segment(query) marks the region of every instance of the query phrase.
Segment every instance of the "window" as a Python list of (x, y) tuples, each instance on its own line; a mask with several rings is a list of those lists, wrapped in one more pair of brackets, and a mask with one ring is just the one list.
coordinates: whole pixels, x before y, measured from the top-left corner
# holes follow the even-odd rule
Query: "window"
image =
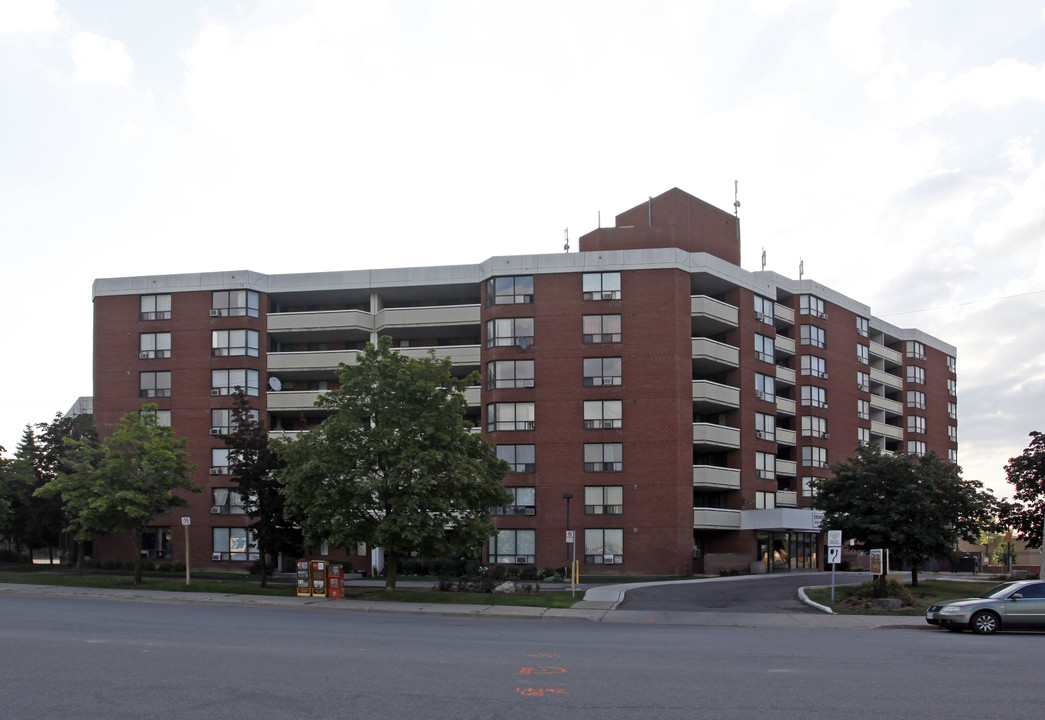
[(775, 416), (756, 412), (755, 416), (756, 438), (772, 441), (775, 440)]
[(488, 559), (490, 563), (503, 564), (514, 563), (523, 564), (535, 562), (535, 530), (500, 530), (496, 536), (490, 538), (488, 546)]
[(245, 514), (246, 510), (243, 496), (238, 491), (228, 488), (211, 488), (212, 500), (212, 506), (211, 510), (212, 514)]
[[(225, 435), (230, 434), (233, 430), (232, 424), (233, 416), (233, 410), (229, 409), (211, 409), (211, 427), (210, 434), (215, 435)], [(256, 409), (250, 409), (251, 416), (254, 423), (259, 423), (259, 411)]]
[(583, 363), (584, 378), (583, 383), (585, 387), (596, 386), (618, 386), (622, 384), (622, 362), (620, 357), (606, 357), (602, 358), (584, 358)]
[(925, 369), (921, 367), (908, 365), (910, 366), (906, 366), (906, 378), (907, 382), (925, 385)]
[(870, 445), (870, 432), (869, 428), (857, 427), (857, 436), (858, 444), (862, 446)]
[(259, 374), (257, 370), (249, 369), (226, 369), (224, 370), (212, 370), (211, 395), (228, 395), (233, 393), (238, 386), (249, 396), (259, 396)]
[(505, 461), (511, 466), (511, 472), (524, 473), (535, 473), (535, 446), (531, 444), (521, 444), (517, 445), (496, 445), (496, 457)]
[(824, 349), (826, 345), (825, 340), (825, 333), (824, 329), (811, 325), (800, 325), (800, 344)]
[(949, 462), (956, 464), (958, 461), (957, 450), (952, 448), (948, 450), (948, 458)]
[(495, 361), (486, 363), (487, 389), (518, 388), (534, 388), (534, 360), (509, 360), (507, 361)]
[(159, 295), (143, 295), (140, 299), (140, 312), (139, 319), (144, 321), (151, 320), (161, 320), (170, 319), (171, 315), (171, 295), (167, 294)]
[(828, 438), (827, 425), (827, 419), (822, 417), (810, 416), (803, 416), (801, 419), (801, 435), (807, 437)]
[(956, 358), (952, 356), (947, 356), (946, 359), (947, 366), (947, 370), (952, 373), (956, 373)]
[(259, 335), (257, 330), (238, 329), (234, 330), (212, 330), (212, 356), (230, 356), (247, 355), (255, 357), (259, 356)]
[(234, 316), (240, 316), (259, 317), (259, 292), (247, 290), (234, 290), (230, 291), (212, 291), (211, 317)]
[(808, 355), (802, 355), (800, 359), (800, 374), (827, 379), (828, 375), (826, 371), (826, 360), (820, 357)]
[(621, 274), (617, 272), (608, 272), (606, 273), (585, 273), (582, 277), (582, 299), (586, 301), (607, 300), (621, 300)]
[(508, 402), (504, 403), (492, 403), (487, 405), (487, 431), (533, 430), (535, 426), (535, 404), (531, 402), (519, 402), (515, 403)]
[(820, 447), (813, 447), (807, 446), (802, 448), (802, 465), (808, 467), (826, 468), (828, 466), (827, 457), (827, 449)]
[(505, 318), (488, 320), (486, 324), (487, 339), (486, 348), (494, 347), (519, 346), (522, 350), (534, 344), (534, 320), (531, 316), (521, 318)]
[(860, 344), (857, 344), (857, 358), (859, 363), (865, 364), (869, 364), (869, 346)]
[(920, 342), (916, 341), (905, 341), (905, 357), (910, 358), (925, 360), (926, 358), (924, 345)]
[(623, 514), (623, 486), (590, 486), (584, 488), (584, 511), (586, 515), (618, 515)]
[(585, 553), (584, 563), (589, 564), (623, 564), (623, 529), (586, 529), (584, 533)]
[(490, 513), (494, 515), (525, 515), (530, 516), (535, 515), (535, 487), (507, 487), (506, 490), (511, 494), (513, 499), (511, 503), (504, 507), (490, 509)]
[(589, 344), (620, 343), (622, 338), (622, 330), (621, 315), (583, 315), (583, 343)]
[(863, 371), (857, 371), (857, 383), (859, 391), (870, 392), (870, 374)]
[(516, 276), (495, 278), (487, 280), (486, 295), (486, 306), (505, 304), (528, 304), (533, 303), (533, 276)]
[(583, 406), (584, 419), (583, 424), (584, 429), (618, 429), (622, 427), (622, 400), (602, 400), (600, 401), (584, 401)]
[(924, 392), (912, 390), (908, 390), (906, 393), (906, 407), (910, 408), (925, 409), (926, 407), (926, 396)]
[(756, 333), (755, 336), (755, 350), (756, 358), (765, 362), (774, 363), (774, 342), (773, 338)]
[(139, 415), (143, 418), (150, 415), (155, 417), (157, 426), (170, 427), (171, 425), (171, 410), (160, 410), (158, 409), (153, 411), (140, 411)]
[(857, 415), (859, 419), (863, 419), (865, 420), (869, 419), (869, 413), (870, 405), (868, 400), (857, 399)]
[(915, 456), (922, 456), (926, 454), (926, 443), (923, 441), (917, 441), (909, 440), (907, 443), (907, 454)]
[(255, 561), (259, 559), (259, 555), (256, 536), (245, 528), (213, 527), (212, 559), (226, 561)]
[(801, 480), (802, 484), (802, 492), (805, 497), (816, 497), (816, 491), (812, 484), (814, 480), (818, 480), (819, 478), (811, 476), (803, 476)]
[(771, 509), (775, 508), (775, 504), (776, 492), (755, 491), (755, 509)]
[(140, 386), (139, 397), (144, 398), (163, 398), (171, 396), (171, 371), (158, 371), (154, 372), (140, 372)]
[(801, 386), (800, 391), (801, 405), (822, 408), (827, 408), (826, 389), (814, 386)]
[(754, 299), (754, 307), (755, 319), (763, 323), (772, 324), (774, 320), (774, 310), (775, 304), (773, 301), (755, 294)]
[(227, 475), (231, 474), (230, 463), (230, 448), (212, 448), (211, 451), (212, 456), (210, 474), (213, 475)]
[(773, 479), (776, 477), (775, 468), (775, 455), (771, 453), (759, 452), (755, 452), (756, 466), (756, 474), (759, 479)]
[(926, 433), (926, 418), (918, 416), (907, 416), (907, 431), (911, 433), (918, 433), (922, 434)]
[(868, 319), (863, 317), (857, 316), (856, 319), (856, 326), (858, 334), (863, 337), (869, 337), (869, 323)]
[(827, 319), (827, 315), (824, 311), (824, 300), (812, 295), (800, 295), (799, 306), (800, 314), (808, 314), (820, 318)]
[(953, 425), (948, 425), (948, 438), (950, 442), (957, 442), (958, 437), (957, 436), (957, 428)]
[(171, 357), (171, 333), (166, 332), (164, 333), (144, 333), (140, 334), (140, 346), (139, 359), (148, 359), (167, 358)]
[(759, 373), (755, 373), (755, 393), (757, 398), (769, 401), (775, 401), (775, 378), (770, 376)]
[(956, 380), (952, 379), (947, 379), (947, 388), (948, 394), (952, 396), (956, 396)]
[(948, 417), (952, 419), (956, 419), (957, 415), (956, 408), (956, 403), (952, 402), (948, 402), (947, 407)]
[(584, 443), (584, 472), (619, 472), (623, 470), (622, 457), (622, 443)]

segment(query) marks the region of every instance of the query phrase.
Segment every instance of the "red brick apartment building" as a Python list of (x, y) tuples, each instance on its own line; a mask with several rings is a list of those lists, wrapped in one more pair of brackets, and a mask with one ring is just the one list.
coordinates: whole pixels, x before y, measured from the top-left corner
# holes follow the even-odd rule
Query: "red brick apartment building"
[[(491, 258), (475, 265), (271, 275), (242, 271), (108, 279), (95, 281), (95, 415), (100, 429), (147, 402), (156, 402), (176, 435), (188, 438), (202, 494), (189, 497), (190, 508), (156, 516), (146, 549), (152, 559), (183, 557), (181, 516), (189, 516), (194, 568), (238, 568), (255, 559), (220, 435), (228, 427), (229, 390), (244, 385), (273, 435), (302, 432), (323, 417), (313, 401), (336, 383), (335, 368), (382, 335), (390, 335), (402, 352), (450, 357), (462, 374), (479, 369), (483, 384), (469, 391), (470, 418), (514, 469), (504, 480), (516, 497), (513, 506), (493, 510), (499, 532), (483, 553), (486, 562), (559, 566), (569, 561), (566, 529), (575, 530), (581, 574), (684, 575), (734, 569), (750, 573), (821, 567), (818, 517), (807, 484), (862, 443), (910, 453), (934, 452), (957, 461), (955, 348), (918, 330), (899, 328), (872, 316), (868, 307), (814, 281), (741, 269), (737, 218), (675, 188), (618, 216), (614, 227), (600, 228), (580, 238), (580, 252)], [(380, 554), (363, 547), (332, 550), (367, 571)], [(95, 542), (96, 557), (115, 557), (118, 542)]]

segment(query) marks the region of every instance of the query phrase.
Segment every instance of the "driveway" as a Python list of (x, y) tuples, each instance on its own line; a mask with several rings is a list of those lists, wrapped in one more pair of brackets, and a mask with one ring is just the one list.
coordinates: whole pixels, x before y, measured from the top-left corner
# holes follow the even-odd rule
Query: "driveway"
[[(705, 612), (726, 611), (733, 613), (820, 613), (801, 601), (797, 591), (802, 586), (831, 585), (830, 572), (816, 573), (803, 572), (710, 579), (698, 581), (679, 581), (647, 585), (627, 590), (623, 600), (616, 608), (620, 610), (690, 612)], [(863, 573), (836, 574), (836, 586), (870, 581), (870, 575)]]

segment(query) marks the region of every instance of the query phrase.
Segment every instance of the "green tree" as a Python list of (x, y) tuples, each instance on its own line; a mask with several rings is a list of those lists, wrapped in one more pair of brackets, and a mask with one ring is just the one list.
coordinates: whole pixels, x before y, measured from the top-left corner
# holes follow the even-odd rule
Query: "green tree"
[[(71, 471), (72, 446), (66, 440), (83, 440), (93, 446), (97, 446), (98, 438), (92, 415), (84, 414), (73, 417), (67, 417), (58, 412), (50, 423), (37, 424), (39, 447), (37, 474), (40, 481), (39, 487), (53, 480), (59, 473)], [(66, 524), (65, 514), (59, 497), (46, 498), (37, 496), (33, 499), (39, 506), (37, 510), (42, 533), (48, 542), (49, 552), (62, 541), (61, 534)], [(82, 567), (82, 544), (77, 540), (76, 555), (77, 569)]]
[[(962, 479), (960, 468), (939, 458), (935, 453), (918, 457), (901, 454), (886, 454), (871, 445), (857, 448), (856, 455), (831, 466), (832, 476), (815, 480), (816, 507), (824, 511), (823, 529), (841, 530), (845, 538), (855, 540), (866, 547), (888, 549), (891, 556), (907, 562), (912, 570), (912, 585), (917, 586), (919, 569), (925, 560), (951, 556), (959, 539), (978, 541), (982, 530), (992, 526), (996, 503), (992, 494), (978, 481)], [(885, 578), (883, 574), (878, 591), (884, 592)]]
[(300, 528), (286, 517), (284, 498), (273, 472), (283, 466), (273, 449), (268, 434), (242, 388), (237, 387), (232, 395), (231, 432), (224, 438), (229, 451), (229, 464), (247, 515), (252, 520), (248, 526), (258, 544), (262, 587), (267, 585), (267, 555), (275, 559), (281, 552), (295, 558), (301, 554), (302, 537)]
[(1043, 525), (1045, 518), (1045, 434), (1035, 431), (1030, 433), (1031, 441), (1019, 456), (1010, 459), (1005, 467), (1008, 482), (1015, 487), (1014, 499), (1007, 504), (1000, 518), (1003, 525), (1015, 529), (1019, 538), (1025, 541), (1029, 547), (1042, 547)]
[(454, 378), (450, 360), (414, 359), (391, 349), (391, 339), (383, 336), (376, 347), (369, 343), (354, 366), (339, 365), (340, 387), (320, 397), (316, 404), (333, 413), (298, 440), (281, 442), (278, 449), (287, 466), (279, 475), (290, 512), (299, 519), (306, 541), (314, 544), (324, 540), (344, 548), (361, 542), (384, 549), (386, 563), (386, 588), (395, 588), (399, 559), (415, 552), (425, 557), (476, 554), (495, 531), (488, 508), (510, 504), (510, 496), (501, 484), (508, 465), (496, 458), (481, 435), (470, 432), (463, 419), (467, 408), (463, 393), (466, 386), (477, 381), (476, 374), (464, 379)]
[(187, 439), (175, 439), (170, 428), (158, 424), (155, 413), (157, 405), (145, 405), (141, 413), (130, 412), (111, 428), (109, 434), (96, 446), (86, 438), (68, 440), (72, 449), (66, 469), (36, 492), (43, 497), (59, 496), (69, 517), (69, 528), (81, 542), (101, 533), (129, 532), (134, 546), (134, 582), (141, 584), (141, 554), (142, 536), (154, 513), (166, 508), (185, 506), (186, 502), (176, 491), (201, 492), (200, 488), (192, 481), (191, 474), (195, 468), (187, 462)]
[(55, 520), (52, 504), (34, 497), (34, 491), (45, 483), (41, 445), (33, 426), (27, 425), (15, 453), (15, 457), (5, 469), (1, 492), (9, 509), (3, 531), (19, 553), (25, 548), (31, 563), (34, 550), (55, 545), (61, 528), (60, 520)]

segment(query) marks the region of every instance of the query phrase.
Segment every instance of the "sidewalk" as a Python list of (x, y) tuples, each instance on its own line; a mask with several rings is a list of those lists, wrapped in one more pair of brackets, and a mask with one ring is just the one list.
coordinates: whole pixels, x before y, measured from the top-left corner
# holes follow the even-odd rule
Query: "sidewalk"
[[(339, 612), (348, 612), (531, 619), (550, 621), (579, 621), (657, 625), (674, 625), (724, 627), (769, 627), (870, 629), (889, 627), (907, 627), (930, 628), (921, 617), (905, 617), (817, 614), (763, 613), (632, 611), (615, 610), (627, 589), (658, 584), (654, 583), (596, 586), (587, 590), (584, 599), (571, 608), (553, 608), (458, 604), (424, 604), (397, 602), (373, 602), (303, 597), (275, 597), (233, 594), (195, 593), (125, 589), (105, 589), (0, 583), (0, 597), (12, 595), (100, 599), (175, 604), (197, 604), (281, 608), (303, 608)], [(712, 578), (682, 582), (728, 581), (733, 578)], [(754, 576), (739, 576), (749, 580)]]

